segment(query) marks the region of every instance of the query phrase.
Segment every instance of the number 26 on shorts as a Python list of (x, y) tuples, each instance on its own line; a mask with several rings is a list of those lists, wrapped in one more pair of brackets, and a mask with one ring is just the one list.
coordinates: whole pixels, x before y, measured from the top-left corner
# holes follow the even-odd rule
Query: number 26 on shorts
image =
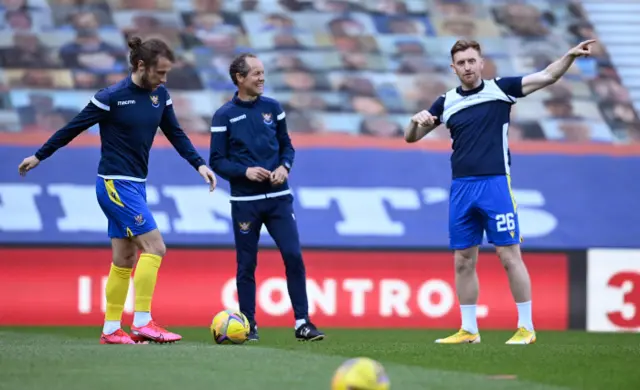
[(514, 213), (507, 213), (505, 214), (498, 214), (496, 217), (496, 226), (498, 232), (511, 231), (515, 230), (515, 217)]

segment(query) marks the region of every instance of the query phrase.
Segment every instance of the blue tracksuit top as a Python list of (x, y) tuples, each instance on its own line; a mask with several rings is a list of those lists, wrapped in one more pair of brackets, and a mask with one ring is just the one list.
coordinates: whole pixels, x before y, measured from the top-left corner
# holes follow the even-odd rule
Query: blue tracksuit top
[(250, 102), (240, 100), (236, 92), (231, 100), (218, 109), (213, 115), (211, 129), (210, 164), (215, 173), (230, 183), (231, 191), (231, 200), (249, 200), (287, 194), (291, 192), (287, 181), (278, 186), (272, 186), (269, 181), (253, 182), (246, 177), (246, 168), (260, 166), (272, 172), (281, 165), (290, 170), (293, 164), (295, 152), (288, 134), (284, 110), (278, 101), (269, 97), (261, 96)]

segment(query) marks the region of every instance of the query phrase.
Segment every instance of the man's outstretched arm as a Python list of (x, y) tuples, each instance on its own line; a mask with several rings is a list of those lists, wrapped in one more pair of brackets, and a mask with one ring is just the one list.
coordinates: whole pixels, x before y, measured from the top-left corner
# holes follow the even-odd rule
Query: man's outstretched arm
[(589, 45), (595, 42), (595, 40), (588, 40), (582, 42), (568, 51), (566, 54), (548, 66), (543, 70), (523, 77), (522, 82), (522, 91), (525, 96), (557, 82), (567, 71), (572, 65), (576, 58), (590, 55), (591, 51)]

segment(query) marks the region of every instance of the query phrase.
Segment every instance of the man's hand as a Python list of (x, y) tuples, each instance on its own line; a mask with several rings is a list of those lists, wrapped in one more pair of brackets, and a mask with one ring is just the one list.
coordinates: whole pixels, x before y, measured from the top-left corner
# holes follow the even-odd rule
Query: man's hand
[(205, 165), (201, 165), (198, 169), (199, 174), (204, 178), (206, 183), (209, 184), (209, 188), (210, 192), (213, 192), (217, 184), (217, 180), (214, 173), (213, 172), (210, 168)]
[(40, 161), (37, 157), (33, 156), (32, 156), (25, 158), (20, 164), (18, 168), (20, 176), (25, 176), (27, 172), (33, 169), (39, 165)]
[(254, 181), (261, 182), (265, 180), (269, 179), (271, 172), (261, 167), (249, 167), (251, 168), (247, 168), (245, 175), (249, 180)]
[(272, 185), (280, 185), (284, 183), (287, 179), (288, 177), (288, 173), (287, 169), (283, 166), (279, 166), (276, 170), (272, 172), (270, 176), (270, 180)]
[(580, 43), (576, 46), (569, 50), (567, 54), (572, 57), (576, 58), (589, 56), (591, 54), (591, 50), (590, 45), (597, 41), (594, 39), (590, 39), (592, 40), (587, 40)]
[(424, 110), (412, 116), (411, 120), (416, 123), (420, 126), (423, 127), (427, 127), (433, 125), (437, 119), (438, 118), (434, 116), (429, 112), (430, 111)]

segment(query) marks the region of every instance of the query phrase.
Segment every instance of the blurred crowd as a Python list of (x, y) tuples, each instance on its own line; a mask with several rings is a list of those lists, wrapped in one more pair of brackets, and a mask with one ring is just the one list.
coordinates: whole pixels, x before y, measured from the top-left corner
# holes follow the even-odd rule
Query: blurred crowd
[[(449, 67), (449, 49), (458, 38), (471, 38), (481, 42), (485, 59), (484, 78), (521, 75), (541, 70), (581, 40), (597, 37), (578, 2), (566, 0), (541, 0), (519, 1), (497, 0), (163, 0), (0, 0), (0, 132), (53, 132), (70, 120), (97, 90), (128, 75), (126, 38), (133, 34), (146, 38), (157, 37), (168, 41), (179, 57), (167, 83), (182, 126), (190, 133), (208, 133), (212, 112), (235, 92), (227, 71), (232, 57), (246, 50), (258, 54), (267, 67), (266, 93), (280, 100), (286, 108), (290, 132), (339, 133), (399, 138), (412, 113), (429, 107), (438, 96), (458, 84)], [(640, 142), (640, 121), (603, 44), (596, 43), (591, 57), (578, 60), (561, 82), (519, 101), (513, 108), (510, 140), (620, 143)], [(442, 126), (424, 140), (449, 139), (448, 131)]]

